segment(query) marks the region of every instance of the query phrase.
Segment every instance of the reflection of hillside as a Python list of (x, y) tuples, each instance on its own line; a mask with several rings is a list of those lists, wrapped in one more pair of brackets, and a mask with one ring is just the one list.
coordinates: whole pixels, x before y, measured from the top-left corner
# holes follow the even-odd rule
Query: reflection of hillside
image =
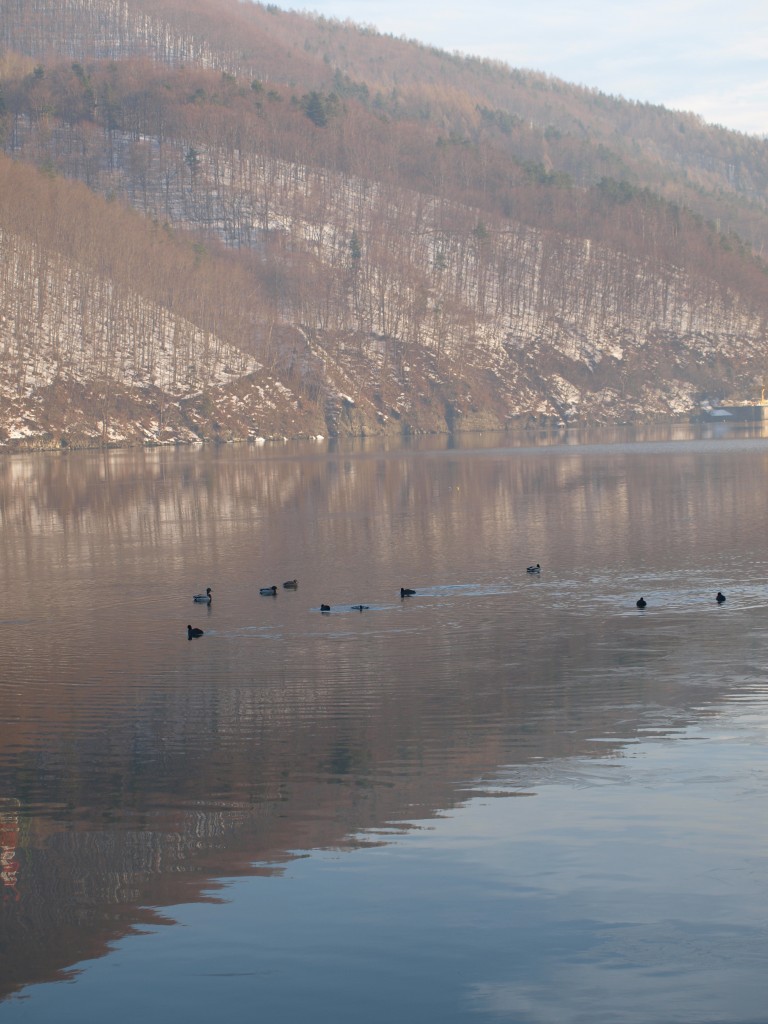
[[(40, 807), (33, 793), (21, 847), (17, 849), (19, 902), (4, 904), (0, 950), (3, 966), (0, 996), (32, 981), (47, 980), (74, 963), (101, 954), (126, 931), (156, 919), (150, 910), (206, 897), (215, 878), (253, 872), (252, 862), (279, 864), (297, 850), (340, 846), (362, 831), (428, 817), (462, 800), (456, 786), (490, 774), (514, 757), (524, 786), (525, 765), (533, 761), (537, 773), (543, 764), (574, 754), (604, 756), (611, 751), (598, 739), (616, 733), (616, 712), (601, 712), (601, 701), (558, 683), (567, 673), (569, 654), (566, 645), (503, 693), (474, 694), (474, 688), (493, 685), (480, 670), (465, 680), (447, 679), (440, 718), (429, 708), (435, 694), (420, 694), (410, 684), (394, 688), (377, 702), (367, 693), (365, 714), (329, 720), (322, 712), (324, 700), (320, 688), (300, 705), (265, 716), (263, 703), (215, 702), (217, 729), (204, 737), (180, 730), (177, 718), (184, 708), (170, 705), (152, 726), (158, 737), (176, 733), (169, 752), (161, 741), (138, 750), (136, 740), (147, 724), (130, 717), (115, 723), (99, 748), (89, 750), (89, 765), (108, 762), (110, 771), (100, 779), (84, 764), (70, 764), (49, 777), (50, 804)], [(621, 697), (633, 705), (639, 723), (643, 704), (660, 698), (639, 688)], [(621, 714), (621, 735), (629, 735), (634, 724)], [(558, 684), (542, 688), (541, 679), (548, 676)], [(354, 701), (334, 695), (335, 706)], [(89, 782), (82, 792), (83, 771)]]
[[(5, 676), (0, 685), (0, 792), (13, 799), (13, 881), (20, 898), (2, 903), (2, 994), (103, 951), (108, 943), (149, 916), (146, 910), (200, 897), (212, 878), (251, 871), (253, 862), (279, 862), (291, 851), (342, 844), (360, 831), (429, 816), (461, 800), (461, 787), (514, 763), (524, 786), (528, 764), (604, 754), (643, 726), (648, 707), (657, 707), (662, 725), (696, 706), (703, 691), (674, 692), (655, 681), (654, 665), (702, 643), (693, 621), (680, 632), (657, 632), (646, 649), (635, 617), (583, 616), (569, 604), (568, 580), (583, 581), (613, 565), (647, 566), (657, 537), (669, 536), (681, 563), (718, 564), (724, 550), (745, 550), (761, 533), (765, 510), (749, 484), (765, 456), (735, 452), (702, 464), (690, 451), (607, 451), (598, 460), (586, 450), (483, 451), (467, 459), (456, 449), (397, 451), (359, 449), (301, 456), (247, 451), (159, 452), (11, 460), (4, 464), (2, 589), (15, 595), (13, 620), (4, 631)], [(329, 590), (357, 599), (363, 566), (370, 594), (393, 593), (402, 582), (448, 589), (458, 583), (487, 585), (490, 596), (399, 606), (369, 619), (321, 618), (307, 609)], [(215, 570), (214, 641), (191, 645), (177, 632), (190, 610), (173, 597)], [(250, 595), (254, 581), (271, 582), (279, 567), (300, 564), (299, 594), (262, 605)], [(537, 554), (564, 579), (557, 592), (519, 578), (528, 555)], [(714, 516), (722, 521), (719, 534), (705, 528)]]

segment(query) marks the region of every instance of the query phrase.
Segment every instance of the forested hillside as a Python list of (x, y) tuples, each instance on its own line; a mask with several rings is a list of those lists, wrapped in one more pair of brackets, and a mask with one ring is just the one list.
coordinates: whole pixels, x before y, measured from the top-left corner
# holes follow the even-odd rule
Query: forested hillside
[(0, 315), (0, 440), (6, 447), (490, 428), (541, 422), (611, 422), (691, 415), (703, 401), (754, 393), (764, 382), (768, 281), (762, 253), (768, 242), (768, 143), (656, 107), (636, 104), (492, 62), (440, 52), (345, 23), (230, 0), (0, 0)]

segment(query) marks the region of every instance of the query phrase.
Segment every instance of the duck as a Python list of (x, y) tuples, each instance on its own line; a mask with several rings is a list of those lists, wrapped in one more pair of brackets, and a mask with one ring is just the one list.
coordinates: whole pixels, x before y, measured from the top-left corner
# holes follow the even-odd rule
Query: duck
[(725, 603), (726, 599), (725, 595), (721, 593), (723, 592), (718, 591), (716, 598), (717, 603), (720, 604)]
[(259, 592), (261, 595), (268, 596), (275, 596), (277, 593), (277, 587), (278, 586), (274, 585), (270, 587), (262, 587)]
[(291, 580), (283, 582), (283, 589), (297, 589), (298, 583), (299, 582), (295, 579)]
[(408, 596), (412, 596), (416, 594), (416, 590), (409, 588), (405, 588), (401, 587), (400, 592), (401, 599)]
[(541, 567), (539, 563), (535, 564), (537, 565), (532, 565), (527, 567), (526, 572), (532, 574), (537, 574), (541, 572)]
[(201, 629), (188, 624), (187, 628), (188, 632), (188, 639), (190, 639), (202, 636), (205, 632)]
[(210, 604), (212, 599), (212, 592), (210, 587), (207, 589), (205, 594), (197, 594), (193, 596), (193, 601), (199, 603), (206, 603)]
[(331, 609), (330, 605), (325, 604), (321, 604), (320, 609), (321, 612), (329, 612), (332, 610)]
[(636, 601), (636, 606), (640, 609), (642, 609), (646, 607), (647, 603), (644, 598), (645, 597), (641, 597)]
[(361, 612), (369, 609), (369, 606), (367, 606), (362, 604), (358, 604), (350, 607), (353, 610), (357, 610)]

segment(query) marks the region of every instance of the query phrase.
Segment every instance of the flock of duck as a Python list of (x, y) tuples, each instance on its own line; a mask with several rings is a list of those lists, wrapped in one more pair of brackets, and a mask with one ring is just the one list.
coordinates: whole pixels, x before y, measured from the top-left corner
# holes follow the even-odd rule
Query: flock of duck
[[(212, 605), (212, 588), (208, 587), (205, 592), (193, 595), (193, 603)], [(187, 624), (188, 639), (197, 638), (204, 635), (204, 631), (198, 627)], [(261, 587), (259, 591), (261, 596), (276, 596), (278, 592), (277, 584), (266, 587)], [(400, 587), (400, 597), (404, 598), (416, 595), (416, 589)], [(294, 579), (283, 582), (282, 587), (287, 590), (296, 590), (298, 586), (298, 581)], [(362, 611), (368, 610), (370, 606), (361, 604), (350, 606), (351, 610)], [(326, 613), (331, 612), (331, 606), (327, 604), (320, 604), (320, 611)], [(528, 571), (534, 571), (531, 567)]]
[[(193, 602), (210, 605), (212, 601), (212, 590), (209, 586), (204, 593), (194, 594)], [(278, 592), (277, 584), (266, 587), (261, 587), (259, 593), (263, 596), (276, 596)], [(204, 631), (189, 624), (187, 627), (189, 640), (204, 635)], [(400, 587), (400, 599), (415, 595), (417, 590), (410, 588)], [(298, 580), (294, 579), (286, 581), (281, 585), (287, 590), (296, 590), (298, 586)], [(541, 574), (541, 565), (537, 563), (527, 567), (526, 572), (532, 574)], [(358, 604), (350, 606), (351, 610), (362, 612), (369, 609), (368, 605)], [(636, 602), (637, 608), (643, 610), (647, 605), (647, 601), (641, 596)], [(724, 603), (727, 597), (719, 590), (715, 599), (718, 604)], [(321, 603), (320, 608), (321, 613), (327, 613), (331, 612), (331, 605)]]

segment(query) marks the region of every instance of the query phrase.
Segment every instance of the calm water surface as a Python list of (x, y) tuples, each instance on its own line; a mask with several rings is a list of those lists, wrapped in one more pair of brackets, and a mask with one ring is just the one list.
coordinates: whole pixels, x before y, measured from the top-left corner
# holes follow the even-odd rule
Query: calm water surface
[[(538, 1024), (768, 1022), (768, 681), (767, 440), (730, 433), (709, 439), (682, 427), (629, 441), (616, 434), (567, 445), (562, 438), (432, 440), (393, 450), (380, 443), (43, 455), (0, 460), (0, 845), (0, 1022), (210, 1020), (411, 1022), (488, 1020)], [(210, 585), (211, 606), (191, 602)], [(188, 641), (187, 623), (205, 631)]]

